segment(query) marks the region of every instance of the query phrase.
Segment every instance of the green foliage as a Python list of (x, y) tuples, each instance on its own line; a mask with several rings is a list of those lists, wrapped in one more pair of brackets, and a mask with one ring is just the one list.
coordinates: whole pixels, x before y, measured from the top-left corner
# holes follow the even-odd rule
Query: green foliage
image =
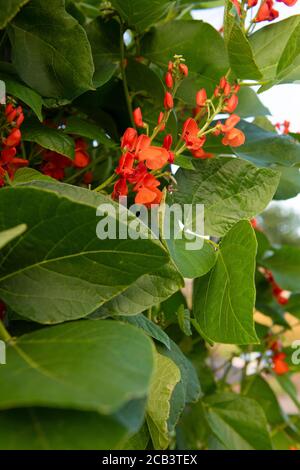
[[(241, 16), (231, 1), (150, 0), (51, 0), (0, 0), (0, 86), (7, 95), (0, 98), (0, 340), (6, 343), (6, 365), (0, 365), (0, 449), (21, 450), (144, 450), (262, 450), (300, 448), (299, 399), (293, 376), (300, 369), (293, 359), (291, 318), (300, 319), (300, 264), (299, 221), (296, 215), (279, 211), (271, 199), (288, 199), (300, 193), (300, 140), (298, 134), (280, 135), (258, 93), (278, 84), (300, 81), (299, 15), (269, 24), (256, 31), (247, 2), (240, 2)], [(171, 148), (178, 168), (171, 172), (170, 161), (150, 174), (157, 179), (162, 200), (155, 223), (159, 231), (156, 237), (137, 209), (131, 212), (112, 199), (113, 188), (120, 174), (120, 156), (133, 149), (128, 141), (119, 146), (125, 129), (134, 127), (133, 110), (139, 106), (142, 111), (143, 127), (137, 127), (138, 135), (149, 133), (152, 146), (161, 147), (167, 134), (172, 136)], [(233, 112), (243, 119), (235, 126), (246, 135), (244, 145), (224, 145), (231, 131), (223, 127), (224, 108), (231, 93), (237, 93), (238, 105)], [(224, 30), (220, 33), (208, 23), (192, 19), (191, 10), (219, 6), (225, 3)], [(183, 123), (192, 116), (197, 116), (199, 128), (195, 140), (201, 136), (204, 150), (214, 155), (195, 157), (183, 134)], [(170, 237), (166, 228), (169, 203), (187, 211), (181, 225), (176, 214), (171, 220)], [(128, 205), (147, 180), (134, 181), (129, 164)], [(196, 205), (204, 205), (204, 233), (196, 231)], [(5, 141), (15, 127), (20, 127), (21, 141), (14, 146)], [(203, 87), (209, 99), (195, 111), (196, 93)], [(165, 91), (174, 95), (174, 106), (164, 112)], [(188, 248), (194, 230), (203, 246), (193, 250)], [(292, 401), (299, 415), (288, 414), (283, 396)], [(98, 238), (100, 228), (107, 232), (109, 223), (117, 235)], [(160, 112), (167, 122), (164, 130), (156, 128)], [(122, 238), (120, 232), (131, 228), (136, 236)], [(108, 204), (115, 212), (101, 212), (100, 204)], [(172, 68), (174, 87), (165, 75)], [(135, 154), (134, 169), (142, 155)], [(225, 94), (224, 76), (230, 85)]]

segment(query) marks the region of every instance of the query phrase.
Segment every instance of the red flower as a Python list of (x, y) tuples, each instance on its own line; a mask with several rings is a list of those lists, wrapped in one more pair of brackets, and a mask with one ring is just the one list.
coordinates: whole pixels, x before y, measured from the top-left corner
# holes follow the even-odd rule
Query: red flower
[(133, 111), (133, 116), (135, 125), (138, 127), (144, 127), (145, 125), (143, 121), (141, 109), (140, 106)]
[(173, 71), (174, 65), (172, 61), (169, 61), (168, 66), (168, 71), (171, 72)]
[(234, 128), (225, 133), (225, 134), (222, 140), (222, 144), (225, 145), (229, 145), (232, 147), (237, 147), (244, 144), (245, 140), (245, 136), (243, 132), (236, 128)]
[(238, 99), (237, 95), (233, 94), (230, 98), (225, 101), (225, 105), (223, 109), (224, 112), (232, 113), (236, 108), (238, 104)]
[(134, 155), (128, 152), (127, 152), (121, 156), (119, 162), (119, 164), (115, 171), (116, 173), (121, 175), (125, 177), (132, 174), (133, 173)]
[(203, 145), (205, 141), (205, 137), (204, 136), (199, 138), (198, 135), (199, 130), (197, 122), (192, 118), (188, 118), (185, 122), (183, 126), (182, 138), (185, 142), (188, 149), (191, 150), (196, 150), (200, 149)]
[(179, 70), (184, 76), (188, 76), (188, 68), (185, 64), (181, 63), (179, 65)]
[(141, 161), (145, 162), (146, 167), (152, 170), (156, 170), (162, 168), (168, 161), (169, 156), (168, 152), (165, 148), (157, 146), (151, 146), (151, 139), (147, 136), (143, 134), (138, 137), (136, 148), (135, 155), (137, 159), (141, 162)]
[(171, 72), (167, 72), (165, 78), (165, 82), (167, 87), (171, 89), (173, 88), (173, 83), (174, 85), (173, 78)]
[(286, 356), (286, 354), (282, 352), (279, 352), (274, 355), (272, 359), (273, 365), (273, 369), (276, 375), (283, 375), (289, 371), (289, 365), (285, 362)]
[(241, 15), (241, 8), (239, 3), (238, 0), (231, 0), (231, 1), (235, 7), (239, 16)]
[(129, 128), (131, 127), (127, 128), (121, 140), (121, 148), (126, 150), (130, 151), (134, 150), (136, 144), (137, 136), (137, 131), (133, 128)]
[(166, 123), (162, 123), (162, 121), (164, 117), (164, 113), (162, 112), (160, 112), (158, 118), (157, 124), (161, 126), (160, 127), (159, 130), (161, 131), (165, 130), (166, 125), (164, 124)]
[(162, 192), (158, 188), (160, 182), (151, 174), (147, 173), (142, 180), (138, 182), (134, 189), (137, 193), (135, 199), (135, 203), (139, 204), (143, 204), (147, 206), (154, 204), (160, 204), (162, 196)]
[(248, 0), (248, 7), (251, 8), (257, 5), (258, 1), (259, 0)]
[(267, 21), (271, 21), (275, 19), (279, 16), (279, 12), (278, 11), (273, 9), (273, 0), (266, 0), (261, 6), (258, 11), (257, 15), (254, 21), (256, 22)]
[(286, 5), (290, 7), (290, 6), (294, 6), (297, 2), (297, 0), (277, 0), (278, 2), (282, 2)]
[(163, 143), (163, 147), (167, 150), (169, 151), (172, 145), (172, 143), (173, 139), (171, 134), (167, 134), (164, 139)]
[(200, 148), (200, 149), (192, 151), (193, 156), (196, 158), (205, 159), (209, 158), (213, 158), (213, 154), (211, 153), (207, 153), (203, 150), (205, 149)]
[(83, 178), (83, 182), (88, 185), (92, 183), (94, 178), (93, 172), (91, 171), (89, 171), (85, 173)]
[(166, 110), (171, 110), (174, 106), (173, 98), (170, 92), (166, 92), (165, 94), (164, 101), (164, 106)]
[(58, 180), (62, 180), (65, 175), (64, 171), (66, 167), (69, 167), (73, 165), (72, 160), (58, 153), (46, 149), (43, 153), (43, 158), (44, 162), (41, 167), (42, 173), (47, 175)]
[(122, 177), (115, 183), (112, 197), (114, 199), (118, 199), (118, 198), (123, 196), (127, 196), (128, 192), (128, 188), (127, 186), (126, 179)]
[(79, 138), (75, 140), (75, 151), (74, 166), (77, 168), (85, 168), (90, 162), (90, 158), (87, 152), (86, 153), (87, 148), (87, 144), (83, 139)]
[(18, 146), (21, 140), (21, 133), (19, 129), (17, 128), (12, 129), (12, 130), (7, 138), (3, 140), (4, 145), (9, 147), (13, 147)]
[(207, 94), (205, 89), (203, 88), (197, 92), (196, 95), (196, 103), (198, 107), (202, 107), (206, 105), (205, 104), (207, 99)]

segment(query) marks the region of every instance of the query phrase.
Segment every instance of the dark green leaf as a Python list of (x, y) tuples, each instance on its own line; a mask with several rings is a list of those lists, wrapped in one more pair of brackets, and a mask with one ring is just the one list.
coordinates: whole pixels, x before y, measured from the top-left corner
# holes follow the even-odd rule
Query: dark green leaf
[[(172, 198), (175, 203), (184, 204), (192, 204), (195, 210), (195, 204), (204, 204), (205, 210), (205, 234), (213, 236), (222, 236), (239, 220), (245, 218), (251, 218), (262, 211), (271, 200), (277, 187), (280, 176), (278, 172), (268, 169), (260, 169), (240, 159), (221, 157), (195, 162), (196, 171), (179, 170), (176, 174), (177, 186)], [(193, 209), (191, 215), (193, 221), (197, 213)]]
[(84, 30), (74, 18), (65, 11), (63, 0), (53, 0), (49, 3), (42, 0), (31, 0), (22, 10), (10, 25), (9, 33), (12, 46), (12, 55), (13, 63), (23, 81), (43, 96), (72, 99), (87, 90), (92, 89), (92, 80), (94, 68), (90, 45)]
[(7, 365), (1, 368), (0, 409), (9, 409), (18, 407), (43, 406), (58, 408), (69, 408), (110, 414), (118, 410), (131, 400), (146, 397), (149, 389), (154, 363), (152, 342), (137, 328), (114, 321), (102, 320), (104, 321), (81, 321), (45, 328), (22, 336), (7, 345)]
[(68, 134), (72, 134), (81, 136), (92, 140), (96, 140), (102, 142), (104, 137), (104, 133), (102, 128), (96, 124), (90, 121), (80, 118), (76, 116), (72, 116), (68, 118), (64, 132)]
[(263, 129), (245, 121), (243, 121), (237, 125), (245, 134), (246, 138), (245, 144), (239, 147), (233, 149), (235, 154), (240, 157), (249, 160), (259, 166), (267, 166), (275, 164), (283, 166), (291, 166), (300, 164), (300, 143), (288, 135), (279, 135), (276, 133), (263, 130)]
[(14, 17), (19, 11), (29, 0), (3, 0), (1, 1), (0, 18), (0, 29), (3, 29)]
[(52, 128), (40, 123), (36, 120), (32, 119), (27, 119), (22, 127), (22, 140), (27, 141), (34, 142), (45, 148), (66, 156), (70, 158), (74, 158), (75, 149), (74, 140), (63, 132), (64, 131)]
[(277, 166), (276, 168), (281, 171), (281, 175), (280, 182), (278, 187), (274, 198), (278, 200), (283, 200), (291, 198), (296, 197), (300, 191), (300, 172), (299, 168), (293, 168), (281, 167)]
[(86, 28), (88, 38), (91, 45), (95, 69), (93, 80), (95, 87), (99, 87), (106, 83), (113, 75), (119, 67), (120, 55), (120, 24), (115, 20), (105, 21), (101, 18), (98, 18), (88, 24)]
[(130, 324), (142, 329), (145, 333), (161, 343), (169, 349), (170, 349), (170, 339), (168, 336), (160, 326), (156, 324), (152, 321), (142, 314), (137, 314), (139, 315), (118, 317), (118, 321), (123, 321)]
[(222, 240), (218, 254), (218, 260), (208, 275), (197, 280), (194, 289), (194, 313), (200, 327), (206, 337), (213, 341), (224, 343), (242, 344), (257, 343), (258, 339), (254, 330), (253, 312), (255, 297), (255, 286), (254, 281), (255, 263), (257, 243), (253, 229), (247, 221), (239, 221)]
[(183, 287), (183, 279), (172, 263), (170, 262), (158, 270), (142, 276), (132, 285), (101, 307), (98, 311), (93, 314), (94, 317), (112, 315), (135, 315), (142, 312), (151, 307), (160, 303), (169, 297), (181, 287)]
[[(17, 314), (41, 323), (54, 323), (84, 317), (125, 290), (144, 274), (154, 272), (169, 260), (167, 254), (158, 241), (149, 239), (148, 229), (140, 227), (148, 239), (126, 240), (111, 239), (101, 240), (97, 238), (96, 227), (100, 221), (96, 214), (97, 207), (101, 204), (108, 204), (116, 209), (116, 215), (112, 214), (108, 220), (116, 227), (117, 233), (121, 225), (126, 229), (124, 222), (119, 221), (118, 206), (108, 197), (81, 188), (58, 183), (36, 181), (28, 184), (2, 189), (0, 193), (1, 221), (0, 230), (5, 230), (19, 223), (26, 223), (29, 230), (14, 244), (9, 244), (1, 253), (0, 296)], [(128, 213), (128, 221), (136, 220), (132, 213)]]
[(300, 22), (299, 15), (295, 15), (280, 21), (264, 27), (252, 35), (250, 41), (254, 51), (255, 59), (263, 75), (263, 78), (266, 84), (260, 88), (263, 91), (278, 83), (287, 83), (299, 80), (300, 76), (300, 56), (299, 52)]
[(153, 0), (150, 2), (147, 0), (111, 0), (111, 3), (116, 9), (128, 26), (133, 28), (140, 32), (142, 32), (158, 21), (162, 17), (166, 15), (168, 11), (175, 3), (174, 1), (166, 0)]
[(239, 78), (250, 79), (260, 79), (262, 75), (255, 60), (252, 48), (243, 30), (243, 28), (235, 7), (230, 0), (227, 0), (226, 3), (224, 21), (224, 35), (228, 53), (230, 65), (233, 71)]
[(21, 168), (17, 170), (14, 176), (14, 179), (12, 183), (14, 185), (18, 185), (22, 183), (27, 183), (33, 181), (39, 180), (50, 181), (54, 182), (54, 179), (34, 169), (29, 167), (24, 167), (26, 168)]
[(238, 98), (239, 102), (237, 107), (235, 113), (242, 118), (251, 117), (263, 116), (271, 114), (268, 108), (267, 109), (259, 99), (255, 91), (248, 87), (242, 87), (238, 94)]
[(104, 416), (97, 413), (67, 410), (62, 410), (39, 408), (26, 408), (23, 409), (0, 412), (0, 450), (7, 450), (106, 450), (119, 449), (123, 442), (126, 441), (129, 433), (125, 426), (120, 423), (113, 417)]
[(245, 390), (246, 396), (255, 400), (260, 403), (266, 415), (268, 422), (272, 425), (278, 425), (284, 422), (285, 417), (281, 409), (276, 396), (272, 389), (267, 381), (260, 376), (249, 376), (245, 385)]
[(263, 410), (257, 402), (252, 399), (230, 393), (222, 393), (207, 398), (206, 403), (207, 407), (206, 412), (206, 418), (213, 433), (226, 449), (231, 450), (271, 450), (272, 447), (267, 427), (267, 421)]
[(158, 27), (149, 33), (145, 38), (141, 54), (164, 69), (166, 69), (168, 62), (176, 54), (181, 54), (183, 55), (190, 70), (202, 74), (209, 69), (210, 73), (224, 73), (228, 68), (228, 64), (223, 40), (219, 33), (210, 25), (201, 21), (173, 21)]
[(130, 88), (133, 91), (138, 95), (144, 96), (151, 100), (157, 107), (162, 108), (163, 104), (165, 90), (162, 82), (158, 75), (151, 69), (147, 66), (135, 60), (129, 60), (126, 69), (127, 81)]
[(36, 92), (22, 83), (12, 76), (7, 75), (0, 72), (0, 78), (5, 82), (7, 94), (11, 95), (16, 98), (22, 101), (26, 104), (33, 110), (40, 121), (44, 120), (43, 119), (42, 112), (42, 106), (43, 102), (41, 96)]

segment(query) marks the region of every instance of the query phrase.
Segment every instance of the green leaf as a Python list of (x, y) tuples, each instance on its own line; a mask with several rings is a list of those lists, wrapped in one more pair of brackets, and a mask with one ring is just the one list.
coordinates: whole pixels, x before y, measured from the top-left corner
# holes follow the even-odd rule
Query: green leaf
[(300, 143), (293, 138), (287, 135), (279, 135), (274, 132), (266, 131), (259, 127), (245, 121), (243, 121), (236, 126), (239, 128), (245, 133), (246, 139), (245, 144), (239, 147), (234, 148), (233, 150), (236, 155), (250, 161), (259, 166), (267, 166), (275, 164), (282, 166), (291, 166), (300, 164)]
[(280, 167), (275, 167), (281, 171), (281, 175), (280, 182), (278, 187), (274, 198), (278, 200), (283, 200), (291, 198), (296, 197), (300, 191), (300, 171), (298, 167), (294, 168)]
[(94, 312), (93, 317), (102, 316), (121, 315), (128, 316), (138, 314), (160, 303), (168, 298), (175, 292), (179, 290), (184, 284), (182, 277), (171, 262), (161, 268), (150, 273), (142, 276), (132, 285), (104, 305), (96, 312)]
[(42, 106), (43, 102), (41, 96), (36, 92), (30, 88), (23, 84), (15, 78), (6, 74), (0, 73), (0, 78), (5, 82), (7, 94), (11, 95), (16, 98), (22, 101), (30, 107), (34, 112), (40, 121), (44, 120), (43, 119), (42, 110)]
[(238, 98), (239, 102), (237, 107), (235, 113), (242, 118), (251, 117), (257, 117), (264, 116), (272, 114), (271, 113), (268, 108), (267, 109), (259, 99), (255, 91), (248, 87), (241, 87), (241, 88), (238, 94)]
[[(271, 200), (277, 187), (280, 174), (270, 169), (260, 169), (240, 159), (223, 157), (194, 162), (196, 171), (192, 172), (180, 169), (176, 174), (177, 186), (172, 198), (174, 203), (185, 204), (191, 204), (194, 209), (196, 204), (204, 204), (205, 234), (213, 236), (222, 236), (239, 220), (245, 218), (251, 218), (262, 211)], [(196, 211), (192, 210), (191, 217), (193, 221), (196, 216)]]
[(239, 221), (221, 241), (217, 262), (208, 275), (197, 280), (194, 289), (194, 314), (202, 331), (210, 340), (222, 343), (241, 344), (257, 343), (258, 339), (255, 332), (253, 317), (253, 313), (255, 298), (255, 287), (254, 278), (257, 243), (253, 229), (247, 221)]
[(156, 365), (154, 374), (152, 380), (147, 406), (147, 421), (148, 427), (154, 448), (155, 450), (165, 449), (169, 446), (170, 440), (168, 425), (168, 419), (170, 415), (171, 399), (175, 386), (180, 380), (180, 370), (170, 358), (157, 353), (156, 356)]
[(191, 324), (190, 311), (182, 305), (181, 305), (177, 312), (178, 322), (179, 325), (181, 330), (182, 330), (185, 335), (190, 336), (192, 335)]
[(265, 416), (263, 410), (257, 402), (251, 399), (231, 393), (223, 393), (214, 395), (206, 399), (206, 418), (213, 433), (226, 449), (231, 450), (272, 450), (272, 447), (267, 427), (267, 421)]
[[(107, 204), (117, 212), (107, 219), (118, 232), (119, 228), (127, 230), (125, 222), (119, 219), (119, 207), (109, 197), (93, 193), (89, 190), (60, 183), (36, 181), (27, 184), (2, 189), (0, 193), (0, 230), (5, 230), (19, 223), (27, 223), (28, 229), (16, 243), (8, 245), (1, 253), (0, 284), (0, 297), (19, 315), (41, 323), (54, 323), (84, 317), (125, 290), (144, 274), (155, 271), (168, 261), (168, 255), (158, 241), (150, 240), (148, 229), (141, 226), (141, 232), (149, 239), (125, 240), (111, 239), (99, 240), (96, 234), (96, 227), (101, 220), (96, 214), (96, 210), (100, 204)], [(129, 224), (137, 220), (132, 213), (127, 212)]]
[(245, 386), (245, 393), (247, 397), (255, 400), (260, 403), (266, 415), (268, 422), (272, 425), (279, 425), (286, 419), (281, 409), (276, 396), (269, 384), (265, 379), (258, 375), (248, 377)]
[(233, 71), (239, 78), (250, 79), (260, 79), (262, 75), (254, 58), (252, 47), (243, 30), (243, 28), (240, 22), (240, 18), (237, 14), (236, 8), (235, 8), (230, 0), (227, 0), (226, 3), (224, 19), (224, 31), (225, 43), (227, 47), (228, 54), (230, 65)]
[(111, 0), (111, 4), (118, 12), (127, 25), (135, 29), (139, 32), (143, 32), (158, 21), (161, 17), (165, 16), (175, 3), (174, 1), (166, 0), (152, 0), (149, 4), (149, 0)]
[(299, 80), (300, 76), (300, 57), (298, 44), (300, 37), (300, 19), (299, 15), (295, 15), (286, 19), (264, 27), (252, 35), (250, 40), (254, 53), (255, 59), (263, 75), (264, 82), (266, 80), (266, 85), (262, 86), (260, 91), (263, 91), (278, 83), (287, 83)]
[(27, 141), (34, 142), (45, 148), (56, 152), (70, 158), (74, 158), (75, 149), (74, 140), (63, 132), (62, 130), (54, 129), (40, 123), (36, 120), (32, 119), (27, 119), (22, 127), (22, 140)]
[(298, 391), (295, 384), (292, 381), (289, 375), (286, 374), (282, 375), (278, 375), (274, 374), (278, 383), (279, 383), (284, 392), (288, 395), (299, 410), (300, 410), (300, 403), (299, 398)]
[(192, 21), (176, 20), (157, 27), (146, 36), (142, 45), (142, 55), (165, 70), (169, 61), (175, 54), (179, 54), (183, 55), (190, 70), (201, 74), (209, 68), (210, 75), (214, 73), (217, 75), (224, 73), (228, 68), (227, 57), (223, 40), (220, 34), (210, 25), (198, 20)]
[(1, 2), (0, 19), (0, 29), (2, 29), (6, 27), (6, 26), (14, 17), (19, 11), (29, 0), (11, 0), (7, 1), (5, 0)]
[(161, 80), (157, 74), (151, 69), (147, 66), (135, 60), (130, 59), (128, 62), (126, 69), (127, 82), (131, 90), (137, 93), (137, 95), (141, 95), (153, 101), (154, 105), (161, 109), (163, 103), (165, 91), (163, 84)]
[(216, 251), (210, 243), (205, 240), (202, 248), (197, 250), (189, 250), (185, 247), (192, 241), (187, 241), (184, 237), (184, 232), (182, 239), (169, 238), (166, 242), (172, 259), (178, 268), (183, 277), (192, 279), (198, 277), (205, 275), (212, 268), (216, 261), (217, 257)]
[(63, 0), (54, 0), (47, 2), (40, 0), (31, 0), (22, 10), (10, 25), (9, 34), (12, 46), (12, 57), (13, 63), (23, 81), (43, 96), (55, 98), (63, 98), (72, 99), (93, 87), (92, 80), (94, 68), (90, 45), (84, 30), (74, 18), (65, 11)]
[(1, 368), (0, 410), (6, 409), (35, 406), (41, 406), (95, 411), (105, 414), (110, 414), (117, 411), (130, 400), (144, 398), (148, 393), (154, 364), (153, 357), (153, 346), (149, 338), (136, 328), (113, 321), (105, 320), (101, 321), (79, 321), (42, 329), (22, 336), (7, 344), (7, 365)]
[(272, 271), (276, 281), (282, 288), (295, 292), (300, 292), (300, 248), (293, 246), (289, 246), (287, 245), (275, 250), (273, 254), (267, 258), (266, 257), (263, 261), (264, 266)]
[(144, 424), (137, 434), (134, 435), (120, 447), (117, 449), (122, 450), (145, 450), (147, 447), (150, 438), (148, 428), (146, 424)]
[(93, 412), (89, 412), (40, 408), (25, 408), (23, 409), (0, 412), (0, 450), (108, 450), (119, 449), (128, 436), (128, 431), (125, 426), (120, 423), (113, 417), (104, 416)]
[(169, 349), (170, 349), (170, 339), (169, 337), (160, 326), (156, 324), (152, 321), (142, 314), (138, 314), (138, 315), (122, 317), (122, 316), (116, 318), (120, 321), (131, 324), (143, 330), (145, 333), (161, 343)]
[(6, 245), (13, 240), (18, 237), (26, 231), (27, 227), (24, 223), (14, 227), (10, 229), (6, 230), (0, 232), (0, 249), (1, 249)]
[(200, 383), (195, 369), (193, 365), (183, 353), (176, 343), (170, 340), (170, 349), (167, 348), (158, 344), (157, 349), (159, 353), (169, 358), (179, 367), (181, 376), (180, 381), (176, 386), (171, 401), (171, 408), (168, 423), (169, 433), (174, 432), (175, 427), (185, 407), (185, 405), (199, 400), (200, 396), (202, 395)]
[(90, 121), (80, 118), (76, 116), (72, 116), (68, 118), (64, 132), (68, 134), (72, 134), (77, 135), (88, 138), (88, 139), (102, 141), (103, 139), (103, 129), (96, 124)]
[(99, 87), (105, 84), (114, 74), (119, 67), (120, 55), (120, 24), (115, 20), (106, 21), (101, 18), (97, 18), (88, 24), (86, 28), (87, 35), (91, 46), (95, 70), (93, 81), (95, 87)]
[(19, 168), (16, 172), (14, 176), (14, 179), (12, 183), (13, 186), (18, 185), (22, 183), (28, 183), (28, 182), (40, 180), (54, 182), (55, 180), (49, 176), (43, 174), (36, 170), (32, 168), (26, 167), (22, 168)]

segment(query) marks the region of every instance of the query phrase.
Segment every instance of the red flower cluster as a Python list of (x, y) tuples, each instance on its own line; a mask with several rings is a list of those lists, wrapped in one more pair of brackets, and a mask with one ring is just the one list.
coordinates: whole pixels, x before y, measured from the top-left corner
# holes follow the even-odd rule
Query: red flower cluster
[[(279, 12), (274, 9), (274, 0), (264, 0), (261, 4), (255, 17), (253, 21), (255, 23), (266, 21), (272, 21), (279, 16)], [(242, 9), (244, 5), (237, 0), (231, 0), (236, 9), (239, 16), (242, 16)], [(277, 2), (281, 2), (290, 7), (296, 4), (298, 0), (276, 0)], [(247, 9), (250, 9), (256, 6), (259, 0), (247, 0)]]
[(168, 163), (174, 163), (174, 154), (171, 150), (172, 142), (172, 136), (169, 134), (165, 136), (162, 146), (153, 145), (153, 141), (158, 133), (164, 131), (170, 112), (174, 106), (174, 96), (179, 82), (182, 78), (188, 75), (188, 67), (182, 63), (182, 59), (178, 58), (175, 62), (169, 62), (168, 66), (168, 70), (165, 76), (165, 82), (167, 90), (164, 97), (164, 107), (165, 111), (159, 113), (157, 124), (151, 137), (148, 136), (149, 128), (148, 124), (144, 122), (140, 106), (133, 111), (133, 117), (136, 127), (147, 129), (147, 134), (138, 135), (136, 129), (129, 127), (125, 132), (121, 140), (121, 146), (122, 154), (119, 161), (119, 164), (115, 171), (119, 178), (114, 185), (112, 196), (115, 200), (122, 196), (127, 196), (129, 189), (136, 193), (134, 201), (138, 204), (143, 204), (147, 206), (161, 203), (162, 193), (158, 188), (160, 184), (155, 173), (162, 168)]
[(290, 122), (286, 120), (284, 120), (283, 123), (279, 123), (279, 122), (275, 124), (276, 129), (283, 134), (289, 134), (290, 130)]
[(21, 141), (21, 134), (20, 127), (24, 119), (23, 111), (21, 106), (16, 106), (11, 102), (5, 106), (3, 124), (1, 127), (0, 152), (0, 187), (5, 184), (5, 175), (7, 174), (12, 180), (15, 173), (18, 168), (28, 165), (28, 160), (22, 158), (16, 157), (17, 152), (17, 148)]
[[(182, 138), (185, 142), (187, 147), (196, 158), (211, 158), (213, 154), (204, 152), (203, 146), (206, 140), (205, 132), (197, 126), (197, 119), (205, 114), (209, 105), (206, 90), (203, 88), (196, 93), (196, 107), (194, 110), (195, 119), (189, 117), (184, 124), (182, 134)], [(219, 85), (214, 89), (214, 97), (219, 100), (219, 113), (231, 113), (236, 109), (238, 102), (237, 92), (239, 91), (239, 85), (236, 84), (232, 86), (225, 77), (221, 77)], [(224, 134), (222, 141), (223, 145), (238, 146), (242, 145), (245, 141), (245, 137), (242, 131), (234, 127), (241, 120), (237, 115), (233, 114), (223, 124), (219, 121), (213, 131), (214, 135)], [(212, 131), (207, 130), (207, 133)]]
[(126, 196), (128, 193), (128, 184), (133, 185), (132, 190), (136, 193), (135, 202), (139, 204), (143, 204), (147, 205), (160, 203), (162, 194), (158, 187), (160, 183), (153, 174), (149, 173), (148, 170), (157, 170), (166, 165), (169, 160), (169, 151), (166, 147), (152, 146), (150, 137), (144, 134), (138, 135), (137, 131), (132, 128), (128, 128), (125, 132), (122, 138), (121, 143), (122, 154), (116, 172), (121, 178), (115, 183), (112, 197), (116, 199), (121, 196)]
[(272, 367), (274, 372), (278, 375), (283, 375), (289, 371), (289, 366), (285, 360), (286, 359), (286, 355), (282, 350), (282, 344), (280, 341), (276, 340), (277, 341), (273, 341), (270, 345), (270, 348), (273, 353), (272, 360)]
[(80, 138), (75, 140), (75, 156), (74, 161), (65, 156), (53, 151), (49, 150), (43, 150), (42, 155), (43, 159), (43, 163), (41, 167), (42, 173), (58, 180), (63, 180), (65, 176), (65, 168), (74, 166), (73, 167), (81, 169), (89, 165), (90, 161), (90, 158), (87, 152), (88, 145), (84, 139)]
[(285, 305), (288, 303), (289, 299), (289, 292), (283, 289), (277, 284), (271, 271), (266, 269), (263, 269), (262, 271), (266, 279), (270, 284), (272, 288), (272, 293), (277, 302), (281, 305)]

